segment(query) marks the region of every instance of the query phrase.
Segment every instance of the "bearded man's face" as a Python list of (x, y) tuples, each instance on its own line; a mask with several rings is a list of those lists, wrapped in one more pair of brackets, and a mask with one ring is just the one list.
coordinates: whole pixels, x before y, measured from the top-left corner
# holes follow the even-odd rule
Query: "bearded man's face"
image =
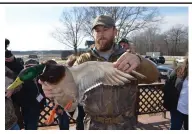
[(117, 32), (116, 28), (112, 27), (111, 28), (107, 28), (103, 26), (96, 26), (94, 29), (93, 34), (95, 41), (95, 45), (97, 49), (98, 50), (102, 52), (104, 52), (110, 50), (114, 42), (115, 37), (117, 33)]

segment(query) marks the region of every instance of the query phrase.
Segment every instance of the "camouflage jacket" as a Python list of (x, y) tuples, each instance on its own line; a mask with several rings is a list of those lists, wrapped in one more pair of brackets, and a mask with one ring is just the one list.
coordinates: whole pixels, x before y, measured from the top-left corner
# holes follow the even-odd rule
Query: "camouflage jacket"
[(17, 116), (16, 118), (14, 107), (11, 99), (9, 98), (5, 98), (5, 130), (9, 130), (16, 122), (17, 124)]
[(87, 53), (85, 53), (81, 54), (79, 58), (78, 58), (74, 64), (75, 65), (80, 64), (87, 61), (106, 61), (113, 62), (117, 60), (125, 51), (123, 49), (119, 49), (117, 45), (114, 45), (112, 53), (110, 56), (108, 60), (107, 60), (103, 57), (99, 55), (95, 48), (95, 47), (90, 48)]
[[(134, 127), (136, 123), (135, 108), (136, 104), (137, 89), (138, 81), (141, 83), (149, 83), (155, 81), (158, 77), (156, 78), (152, 76), (150, 76), (150, 74), (154, 74), (154, 76), (157, 76), (156, 68), (154, 68), (154, 65), (150, 65), (153, 63), (145, 59), (142, 59), (141, 65), (135, 70), (143, 74), (149, 78), (147, 80), (143, 80), (133, 81), (130, 83), (123, 86), (112, 86), (102, 85), (95, 87), (91, 90), (90, 91), (85, 93), (84, 96), (82, 104), (84, 105), (84, 109), (86, 113), (86, 116), (84, 121), (85, 129), (134, 129)], [(125, 51), (122, 49), (117, 48), (114, 45), (113, 50), (113, 51), (108, 60), (100, 56), (94, 48), (91, 48), (88, 52), (81, 55), (80, 56), (76, 61), (74, 65), (80, 64), (87, 61), (104, 61), (115, 62)], [(118, 121), (118, 123), (107, 124), (105, 121), (110, 119)]]
[[(6, 97), (5, 98), (5, 130), (9, 130), (16, 122), (17, 124), (17, 115), (16, 117), (15, 112), (13, 104), (11, 99)], [(12, 83), (15, 76), (14, 75), (12, 71), (6, 67), (4, 68), (6, 69), (5, 72), (6, 76), (5, 77), (5, 87), (6, 89), (9, 85), (10, 84)]]

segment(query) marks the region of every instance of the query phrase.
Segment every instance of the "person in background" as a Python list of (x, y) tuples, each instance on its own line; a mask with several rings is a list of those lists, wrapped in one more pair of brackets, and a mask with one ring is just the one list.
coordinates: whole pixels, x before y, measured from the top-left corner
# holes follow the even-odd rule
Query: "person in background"
[(128, 49), (130, 49), (129, 41), (127, 39), (123, 38), (119, 41), (119, 46), (120, 46), (126, 51)]
[[(20, 128), (17, 122), (17, 120), (18, 120), (16, 115), (15, 112), (14, 107), (12, 101), (13, 100), (9, 97), (13, 94), (14, 94), (15, 91), (20, 89), (20, 86), (19, 88), (12, 91), (8, 91), (4, 90), (6, 91), (5, 104), (5, 130), (20, 130)], [(13, 71), (12, 71), (7, 67), (5, 65), (5, 89), (13, 82), (13, 78), (14, 80), (16, 76)]]
[(170, 110), (171, 120), (171, 130), (181, 130), (183, 125), (185, 130), (188, 130), (188, 56), (185, 61), (183, 66), (176, 72), (177, 74), (177, 80), (179, 77), (179, 81), (176, 80), (175, 86), (177, 87), (179, 93), (177, 105), (175, 109)]
[(124, 38), (122, 38), (119, 42), (119, 46), (121, 46), (125, 51), (129, 49), (132, 53), (136, 53), (136, 46), (131, 42)]
[[(38, 124), (41, 111), (45, 108), (46, 100), (45, 96), (40, 84), (37, 82), (38, 78), (33, 79), (35, 80), (30, 81), (26, 81), (23, 85), (23, 87), (21, 91), (20, 91), (22, 95), (21, 94), (21, 98), (23, 101), (21, 105), (22, 114), (24, 118), (24, 124), (25, 130), (37, 130), (38, 128)], [(30, 59), (25, 62), (24, 67), (27, 68), (38, 64), (40, 63), (36, 60), (34, 59)]]
[[(8, 48), (10, 44), (10, 40), (6, 38), (5, 39), (5, 66), (15, 73), (16, 77), (24, 67), (23, 66), (20, 62), (17, 61), (15, 57), (9, 49), (8, 51)], [(20, 108), (21, 110), (21, 104), (23, 100), (21, 100), (21, 92), (17, 92), (13, 94), (12, 93), (11, 91), (9, 94), (11, 97), (14, 107), (15, 113), (17, 117), (17, 122), (21, 130), (22, 129), (24, 128), (23, 118)]]
[[(28, 81), (23, 84), (21, 89), (17, 92), (13, 94), (14, 93), (9, 93), (9, 95), (12, 99), (15, 111), (16, 116), (17, 116), (19, 128), (21, 129), (30, 130), (37, 130), (38, 126), (38, 123), (41, 110), (44, 108), (45, 100), (44, 94), (42, 89), (41, 88), (40, 84), (38, 84), (35, 80), (33, 81)], [(9, 39), (5, 40), (5, 65), (16, 74), (16, 77), (24, 67), (15, 57), (10, 50), (7, 49), (8, 45), (11, 42), (8, 40)], [(25, 68), (34, 65), (38, 64), (38, 62), (32, 59), (31, 59), (25, 62)], [(39, 102), (37, 99), (38, 96), (43, 96), (41, 101)]]

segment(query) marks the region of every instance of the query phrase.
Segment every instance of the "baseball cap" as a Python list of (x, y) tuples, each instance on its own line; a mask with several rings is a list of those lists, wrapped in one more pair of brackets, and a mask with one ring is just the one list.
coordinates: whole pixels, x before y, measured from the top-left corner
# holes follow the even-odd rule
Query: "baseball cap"
[(93, 23), (92, 30), (97, 26), (100, 25), (104, 26), (109, 28), (115, 26), (115, 22), (113, 18), (109, 16), (105, 15), (101, 15), (97, 17), (96, 17)]
[(34, 59), (30, 59), (26, 61), (24, 65), (26, 66), (30, 66), (37, 65), (40, 63), (36, 60)]
[(127, 39), (123, 38), (119, 41), (119, 43), (123, 42), (129, 44), (129, 41)]

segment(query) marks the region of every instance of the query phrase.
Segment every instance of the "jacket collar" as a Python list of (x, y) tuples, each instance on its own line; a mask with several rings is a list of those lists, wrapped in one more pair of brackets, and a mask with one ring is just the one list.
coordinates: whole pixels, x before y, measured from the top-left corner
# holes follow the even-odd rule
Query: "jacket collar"
[[(126, 51), (122, 48), (121, 48), (116, 44), (115, 43), (112, 47), (113, 50), (111, 55), (115, 56), (118, 55), (122, 54)], [(92, 48), (90, 48), (90, 50), (93, 56), (97, 57), (98, 58), (103, 58), (99, 55), (98, 51), (95, 46)]]

